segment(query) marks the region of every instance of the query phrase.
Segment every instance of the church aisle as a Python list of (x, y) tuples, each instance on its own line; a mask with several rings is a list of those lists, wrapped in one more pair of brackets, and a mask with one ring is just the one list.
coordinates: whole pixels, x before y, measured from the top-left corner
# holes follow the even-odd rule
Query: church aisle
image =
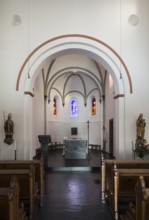
[(100, 172), (49, 172), (46, 174), (45, 191), (43, 206), (39, 210), (37, 214), (36, 220), (61, 220), (59, 219), (68, 220), (111, 220), (113, 219), (111, 215), (110, 211), (107, 205), (102, 203), (100, 197), (101, 199), (100, 190)]

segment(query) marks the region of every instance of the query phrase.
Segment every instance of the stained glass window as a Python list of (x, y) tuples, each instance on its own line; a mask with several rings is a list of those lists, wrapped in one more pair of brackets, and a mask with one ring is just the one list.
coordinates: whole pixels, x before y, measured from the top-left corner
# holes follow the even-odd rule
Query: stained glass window
[(54, 96), (53, 103), (53, 115), (57, 115), (57, 101), (55, 97)]
[(96, 115), (96, 98), (94, 96), (92, 99), (92, 114), (93, 116)]
[(77, 117), (78, 115), (78, 106), (77, 99), (71, 99), (70, 107), (70, 111), (71, 117)]

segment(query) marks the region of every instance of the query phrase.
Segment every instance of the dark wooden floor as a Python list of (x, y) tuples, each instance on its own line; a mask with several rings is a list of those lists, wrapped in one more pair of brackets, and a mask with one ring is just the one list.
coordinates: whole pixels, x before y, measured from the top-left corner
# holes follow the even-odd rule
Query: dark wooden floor
[[(38, 220), (75, 220), (113, 220), (111, 213), (107, 205), (101, 201), (101, 187), (100, 164), (100, 153), (97, 151), (90, 151), (88, 159), (84, 160), (72, 160), (66, 161), (62, 154), (62, 150), (57, 150), (49, 152), (49, 168), (46, 174), (45, 188), (45, 192), (43, 206), (39, 208), (37, 215), (35, 219)], [(89, 168), (95, 168), (90, 170)]]

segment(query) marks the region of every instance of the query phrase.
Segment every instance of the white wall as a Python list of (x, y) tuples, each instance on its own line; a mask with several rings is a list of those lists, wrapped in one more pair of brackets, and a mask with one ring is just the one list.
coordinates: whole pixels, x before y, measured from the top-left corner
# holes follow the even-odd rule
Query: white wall
[[(111, 76), (108, 73), (106, 81), (106, 86), (105, 103), (105, 114), (106, 122), (105, 126), (106, 130), (106, 141), (107, 141), (106, 145), (106, 149), (109, 153), (109, 120), (113, 119), (114, 125), (115, 123), (115, 119), (114, 121), (115, 115), (115, 100), (114, 102), (115, 91), (114, 84)], [(113, 143), (115, 146), (115, 137), (116, 139), (115, 135), (113, 139), (114, 143)]]
[(43, 85), (43, 81), (41, 73), (38, 78), (36, 78), (34, 86), (34, 96), (32, 100), (33, 100), (33, 138), (33, 142), (34, 156), (35, 154), (35, 149), (40, 147), (40, 144), (38, 139), (38, 135), (43, 135), (44, 133), (44, 100)]
[[(148, 27), (149, 5), (149, 1), (145, 0), (124, 0), (120, 1), (112, 0), (95, 0), (94, 3), (90, 0), (74, 1), (66, 0), (60, 1), (42, 0), (32, 0), (26, 1), (15, 0), (11, 1), (7, 0), (0, 0), (0, 75), (0, 131), (1, 143), (3, 143), (4, 134), (3, 127), (3, 112), (12, 112), (15, 128), (15, 132), (14, 136), (19, 142), (20, 148), (24, 148), (24, 142), (28, 141), (23, 139), (28, 137), (23, 133), (27, 132), (24, 127), (24, 88), (27, 78), (22, 74), (19, 91), (16, 91), (16, 84), (17, 78), (20, 68), (29, 52), (47, 39), (64, 34), (75, 33), (89, 35), (97, 38), (107, 43), (118, 52), (125, 62), (131, 74), (133, 89), (133, 94), (129, 94), (129, 89), (127, 85), (125, 87), (124, 116), (125, 128), (123, 137), (125, 141), (125, 152), (128, 159), (131, 154), (131, 144), (136, 135), (136, 127), (135, 123), (139, 113), (143, 112), (147, 123), (146, 130), (146, 139), (149, 139), (149, 101), (148, 97), (149, 67), (148, 63), (149, 51), (148, 47), (149, 43), (149, 31)], [(136, 26), (132, 26), (128, 23), (128, 19), (131, 14), (137, 14), (140, 23)], [(21, 22), (17, 27), (12, 21), (15, 14), (21, 16)], [(122, 71), (124, 83), (126, 78)]]
[[(59, 112), (57, 116), (53, 116), (52, 113), (52, 102), (50, 103), (48, 107), (49, 117), (49, 124), (48, 122), (49, 128), (49, 134), (51, 135), (52, 139), (53, 142), (57, 141), (62, 143), (64, 137), (72, 138), (73, 137), (88, 139), (88, 130), (87, 125), (88, 127), (87, 121), (89, 120), (90, 124), (89, 125), (89, 143), (92, 144), (100, 144), (102, 143), (101, 136), (102, 122), (100, 117), (101, 113), (101, 105), (97, 100), (97, 115), (95, 116), (91, 116), (91, 96), (89, 97), (87, 106), (85, 108), (83, 100), (81, 97), (74, 93), (74, 94), (69, 96), (64, 107), (61, 104), (57, 106)], [(70, 113), (70, 102), (71, 98), (76, 98), (78, 101), (78, 117), (76, 118), (71, 118)], [(76, 136), (72, 136), (71, 133), (71, 127), (77, 127), (78, 129), (78, 135)], [(95, 97), (98, 97), (98, 95), (94, 93)]]

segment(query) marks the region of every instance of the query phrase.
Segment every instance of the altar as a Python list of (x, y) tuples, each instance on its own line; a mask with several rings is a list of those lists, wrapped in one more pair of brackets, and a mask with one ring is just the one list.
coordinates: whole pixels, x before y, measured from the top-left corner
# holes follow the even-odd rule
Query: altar
[(68, 140), (64, 140), (64, 153), (65, 159), (85, 159), (87, 158), (88, 150), (87, 140), (79, 139), (66, 139)]

